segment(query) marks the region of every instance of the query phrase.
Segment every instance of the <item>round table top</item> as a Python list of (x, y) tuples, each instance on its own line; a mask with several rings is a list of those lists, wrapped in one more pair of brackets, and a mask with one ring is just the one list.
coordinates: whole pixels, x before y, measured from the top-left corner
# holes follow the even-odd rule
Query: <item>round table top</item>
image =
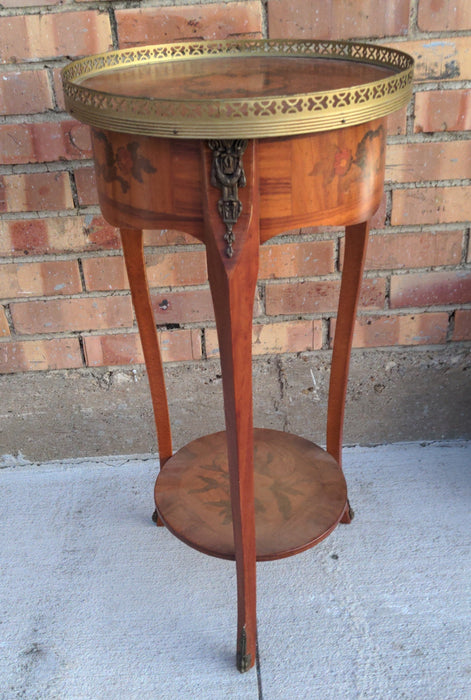
[(300, 134), (335, 129), (372, 120), (394, 111), (409, 102), (412, 86), (413, 59), (405, 53), (382, 46), (344, 42), (306, 40), (236, 40), (228, 41), (170, 44), (132, 48), (93, 56), (71, 63), (63, 70), (63, 82), (67, 109), (73, 116), (90, 125), (115, 131), (179, 138), (254, 138)]

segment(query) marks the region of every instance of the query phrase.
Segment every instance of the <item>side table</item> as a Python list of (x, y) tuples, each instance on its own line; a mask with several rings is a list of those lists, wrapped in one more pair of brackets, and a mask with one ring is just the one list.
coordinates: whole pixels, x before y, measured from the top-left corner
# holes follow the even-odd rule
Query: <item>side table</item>
[[(183, 541), (202, 552), (236, 561), (238, 603), (237, 666), (241, 672), (253, 667), (256, 653), (256, 561), (287, 557), (315, 545), (351, 516), (341, 464), (342, 429), (353, 328), (362, 275), (370, 219), (382, 199), (387, 115), (408, 102), (411, 92), (413, 60), (404, 53), (376, 45), (326, 41), (236, 40), (150, 46), (111, 52), (73, 62), (62, 71), (66, 104), (71, 115), (91, 125), (100, 206), (106, 221), (120, 229), (126, 266), (149, 378), (157, 432), (161, 469), (154, 488), (158, 520)], [(345, 250), (329, 388), (326, 451), (302, 438), (275, 430), (254, 429), (252, 406), (252, 319), (260, 245), (283, 231), (318, 225), (345, 226)], [(184, 230), (205, 244), (221, 359), (226, 431), (196, 439), (173, 456), (169, 416), (161, 357), (145, 271), (142, 229)]]

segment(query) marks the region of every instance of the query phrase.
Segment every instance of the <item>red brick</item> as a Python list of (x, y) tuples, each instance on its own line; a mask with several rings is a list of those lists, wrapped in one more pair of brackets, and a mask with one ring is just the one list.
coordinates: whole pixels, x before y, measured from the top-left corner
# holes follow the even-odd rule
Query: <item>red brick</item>
[(77, 261), (51, 261), (49, 262), (42, 262), (0, 265), (0, 298), (10, 298), (32, 296), (63, 295), (77, 294), (82, 291), (79, 271)]
[(391, 308), (422, 307), (437, 305), (462, 304), (471, 302), (471, 270), (455, 270), (425, 273), (420, 273), (392, 276), (391, 281)]
[(198, 329), (181, 330), (177, 329), (175, 330), (159, 330), (159, 339), (163, 362), (172, 362), (181, 361), (198, 360), (202, 357), (201, 334)]
[(0, 337), (3, 337), (11, 335), (10, 334), (9, 326), (8, 321), (6, 317), (5, 310), (3, 306), (0, 306)]
[(62, 4), (63, 0), (2, 0), (1, 5), (4, 8), (17, 8), (24, 7), (43, 6), (48, 6), (53, 5)]
[[(322, 345), (322, 320), (308, 321), (306, 320), (254, 325), (252, 335), (252, 351), (253, 355), (275, 354), (301, 352), (314, 349), (320, 349)], [(205, 331), (207, 357), (211, 358), (219, 356), (219, 351), (217, 333), (215, 327)]]
[(16, 164), (49, 162), (59, 160), (68, 160), (92, 157), (89, 127), (73, 120), (69, 120), (61, 122), (51, 122), (27, 124), (8, 124), (0, 125), (0, 164)]
[[(148, 282), (151, 287), (163, 287), (202, 284), (207, 283), (206, 258), (203, 250), (159, 254), (147, 254), (146, 259), (146, 266)], [(129, 285), (126, 273), (123, 257), (114, 257), (87, 258), (83, 260), (83, 268), (87, 291), (104, 291), (113, 289), (128, 289)]]
[(141, 342), (137, 332), (113, 335), (93, 336), (83, 336), (84, 352), (87, 366), (105, 366), (118, 365), (143, 364), (144, 360)]
[(167, 287), (206, 284), (208, 279), (206, 265), (206, 255), (204, 249), (200, 248), (195, 250), (168, 253), (164, 254), (150, 254), (146, 255), (147, 275), (150, 287)]
[(24, 334), (95, 330), (128, 327), (133, 326), (133, 317), (130, 297), (112, 296), (113, 297), (82, 298), (24, 302), (17, 302), (10, 305), (14, 325), (16, 332)]
[(189, 5), (174, 7), (169, 6), (135, 9), (115, 10), (120, 48), (144, 44), (161, 43), (184, 40), (221, 39), (246, 35), (260, 36), (262, 31), (262, 21), (261, 4), (257, 1), (250, 0), (246, 2), (231, 2), (230, 6), (224, 3)]
[(458, 186), (456, 187), (431, 187), (397, 190), (393, 191), (393, 201), (391, 221), (392, 225), (414, 225), (448, 223), (467, 221), (471, 220), (471, 186)]
[[(170, 323), (180, 323), (210, 321), (214, 321), (214, 314), (211, 296), (209, 289), (184, 289), (186, 290), (175, 291), (171, 290), (167, 292), (153, 291), (151, 295), (153, 309), (155, 317), (155, 321), (157, 325), (164, 325)], [(254, 305), (254, 317), (261, 316), (261, 303), (257, 292)]]
[(371, 218), (370, 224), (372, 229), (379, 228), (383, 228), (385, 225), (387, 210), (387, 195), (384, 191), (383, 196), (378, 208)]
[[(106, 223), (101, 216), (87, 214), (81, 217), (72, 216), (19, 220), (0, 220), (0, 255), (15, 256), (33, 254), (54, 254), (71, 251), (90, 251), (116, 249), (121, 247), (118, 229)], [(163, 236), (173, 233), (178, 243), (184, 243), (183, 235), (176, 232), (162, 231)], [(162, 239), (161, 245), (168, 244)], [(153, 245), (157, 244), (149, 238)], [(158, 234), (159, 232), (148, 232)]]
[[(305, 314), (331, 312), (337, 309), (340, 284), (340, 280), (324, 280), (320, 281), (309, 281), (296, 284), (292, 283), (266, 284), (266, 313), (271, 316), (283, 314)], [(380, 278), (363, 280), (360, 301), (361, 307), (383, 309), (385, 298), (385, 279)]]
[(463, 309), (461, 310), (457, 310), (455, 314), (455, 318), (453, 334), (453, 341), (462, 341), (471, 340), (471, 309)]
[(46, 70), (33, 70), (29, 71), (15, 71), (0, 73), (0, 113), (4, 115), (25, 114), (41, 113), (53, 108), (53, 102)]
[(83, 225), (87, 240), (87, 249), (91, 250), (104, 249), (118, 249), (121, 245), (118, 229), (107, 223), (101, 216), (85, 215), (83, 218)]
[(79, 342), (78, 338), (58, 338), (49, 340), (44, 339), (40, 340), (21, 341), (0, 343), (0, 373), (11, 373), (15, 372), (62, 369), (78, 368), (83, 366)]
[[(439, 232), (395, 233), (382, 235), (372, 235), (369, 239), (366, 262), (366, 268), (378, 270), (412, 268), (433, 266), (455, 265), (460, 263), (463, 240), (463, 233), (459, 231), (441, 231)], [(342, 240), (342, 254), (343, 252), (343, 238)]]
[(103, 52), (112, 48), (112, 39), (108, 14), (88, 10), (84, 11), (44, 14), (8, 16), (0, 18), (0, 35), (1, 39), (0, 62), (7, 63), (67, 56), (76, 57)]
[(262, 279), (307, 276), (313, 275), (328, 274), (334, 271), (335, 244), (333, 240), (316, 241), (262, 246), (260, 250), (260, 262), (259, 277)]
[(415, 82), (434, 80), (471, 80), (471, 53), (469, 49), (469, 37), (454, 37), (426, 39), (396, 43), (390, 43), (391, 46), (412, 55), (415, 59), (414, 78)]
[(168, 229), (161, 230), (144, 230), (144, 246), (159, 246), (199, 244), (201, 243), (199, 240), (184, 232)]
[(119, 290), (129, 289), (129, 285), (126, 272), (124, 261), (122, 256), (113, 256), (111, 257), (87, 258), (82, 259), (82, 265), (86, 290), (89, 291), (96, 291)]
[(98, 195), (96, 187), (96, 182), (95, 171), (93, 167), (85, 167), (76, 169), (75, 168), (74, 175), (79, 204), (82, 206), (98, 205)]
[[(119, 365), (144, 364), (144, 358), (141, 342), (138, 333), (121, 333), (113, 335), (91, 336), (84, 337), (84, 348), (88, 367)], [(158, 331), (160, 347), (163, 362), (180, 362), (201, 359), (201, 336), (199, 330), (186, 330)]]
[(214, 320), (214, 315), (211, 297), (209, 289), (199, 289), (195, 290), (172, 291), (166, 292), (153, 292), (151, 296), (156, 325), (164, 325), (168, 323), (180, 323), (210, 321)]
[(418, 26), (420, 30), (426, 32), (464, 30), (471, 29), (471, 6), (468, 0), (419, 0), (418, 13)]
[[(144, 363), (142, 347), (138, 333), (119, 334), (84, 337), (84, 347), (87, 366), (108, 366), (138, 364)], [(163, 362), (188, 361), (202, 359), (200, 330), (179, 330), (159, 330), (158, 334)]]
[(0, 255), (9, 256), (54, 254), (72, 251), (93, 250), (115, 248), (120, 246), (119, 238), (117, 230), (105, 223), (101, 217), (87, 215), (83, 217), (71, 216), (21, 220), (0, 220)]
[(386, 169), (386, 180), (394, 182), (411, 182), (429, 180), (466, 179), (470, 174), (471, 150), (471, 140), (463, 141), (404, 144), (394, 144), (389, 146), (387, 150)]
[(423, 132), (427, 133), (471, 130), (471, 89), (461, 90), (436, 90), (415, 93), (415, 114), (414, 131), (418, 133)]
[[(446, 342), (448, 326), (448, 314), (441, 312), (437, 313), (427, 313), (410, 315), (370, 316), (361, 316), (357, 318), (354, 329), (353, 342), (353, 347), (367, 347), (402, 346), (428, 344), (440, 344)], [(335, 318), (331, 322), (331, 339), (335, 333)]]
[(387, 129), (388, 135), (402, 135), (406, 133), (407, 127), (407, 106), (403, 108), (394, 112), (387, 117)]
[(0, 256), (15, 256), (27, 254), (41, 254), (62, 252), (67, 249), (80, 249), (85, 247), (86, 241), (81, 220), (77, 217), (59, 217), (53, 218), (18, 220), (0, 220)]
[(377, 37), (407, 34), (409, 15), (409, 0), (389, 0), (387, 8), (376, 0), (326, 0), (322, 2), (310, 0), (268, 0), (268, 16), (269, 36), (275, 38), (306, 38), (343, 39), (355, 37)]
[(73, 209), (74, 206), (68, 173), (64, 172), (45, 172), (43, 173), (32, 173), (17, 175), (10, 175), (0, 176), (0, 212), (32, 212), (40, 210), (52, 210)]

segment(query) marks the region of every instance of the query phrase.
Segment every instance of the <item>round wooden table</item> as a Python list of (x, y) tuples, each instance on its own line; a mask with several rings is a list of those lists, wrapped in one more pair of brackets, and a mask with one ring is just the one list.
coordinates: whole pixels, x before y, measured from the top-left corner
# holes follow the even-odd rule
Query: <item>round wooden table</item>
[[(183, 541), (205, 553), (236, 560), (238, 599), (237, 667), (244, 672), (254, 665), (256, 650), (256, 561), (285, 557), (307, 549), (326, 537), (340, 521), (349, 523), (351, 515), (341, 463), (342, 429), (352, 335), (363, 269), (369, 221), (381, 201), (383, 190), (387, 115), (408, 102), (411, 92), (413, 60), (402, 52), (374, 45), (324, 41), (241, 40), (161, 45), (122, 50), (74, 61), (62, 72), (67, 109), (76, 118), (91, 125), (100, 208), (106, 220), (121, 230), (123, 250), (151, 388), (161, 467), (154, 491), (158, 519)], [(346, 226), (345, 251), (329, 388), (326, 451), (304, 439), (282, 432), (253, 428), (252, 395), (252, 318), (260, 245), (281, 232), (312, 225)], [(146, 277), (141, 229), (184, 230), (205, 244), (221, 357), (226, 431), (196, 439), (173, 455), (162, 363)]]

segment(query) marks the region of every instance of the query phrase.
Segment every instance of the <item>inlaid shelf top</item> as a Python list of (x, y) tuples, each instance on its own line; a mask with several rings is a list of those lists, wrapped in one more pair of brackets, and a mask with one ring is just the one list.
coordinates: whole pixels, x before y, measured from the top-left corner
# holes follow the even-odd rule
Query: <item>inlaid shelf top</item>
[[(329, 534), (338, 523), (345, 509), (347, 498), (345, 479), (341, 469), (333, 457), (316, 445), (306, 439), (284, 432), (255, 428), (254, 433), (254, 455), (256, 554), (258, 560), (268, 560), (291, 556), (315, 545)], [(157, 479), (156, 504), (164, 523), (177, 537), (193, 547), (207, 554), (228, 559), (234, 559), (234, 543), (226, 439), (226, 432), (219, 432), (193, 441), (176, 453), (166, 464)]]
[(412, 89), (413, 59), (401, 51), (377, 45), (315, 40), (267, 40), (259, 39), (170, 44), (131, 48), (97, 55), (72, 62), (62, 71), (67, 110), (78, 119), (95, 127), (128, 133), (176, 138), (255, 138), (302, 134), (335, 129), (362, 123), (385, 116), (408, 103)]

